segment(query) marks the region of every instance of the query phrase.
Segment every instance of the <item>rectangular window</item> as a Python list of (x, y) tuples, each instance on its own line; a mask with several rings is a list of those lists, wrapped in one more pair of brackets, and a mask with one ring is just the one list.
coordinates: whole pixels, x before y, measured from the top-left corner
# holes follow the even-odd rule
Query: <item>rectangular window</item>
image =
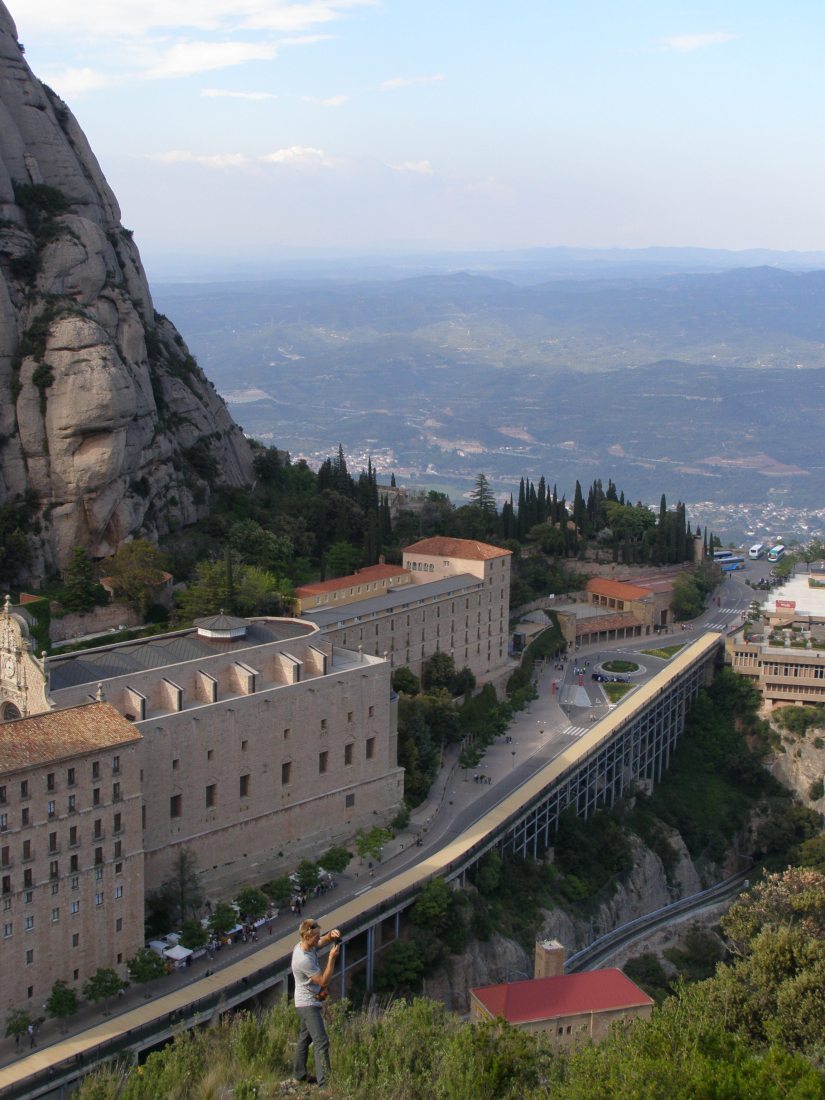
[(76, 812), (76, 795), (69, 795), (68, 799), (67, 810), (69, 814)]
[(80, 939), (79, 933), (74, 933), (72, 936), (72, 947), (75, 948), (79, 947)]
[(170, 797), (170, 818), (179, 818), (182, 814), (182, 794), (176, 794)]
[(101, 864), (95, 868), (95, 881), (102, 881), (104, 869), (101, 861)]
[(26, 827), (30, 824), (30, 812), (28, 807), (23, 807), (21, 811), (21, 826)]
[(178, 770), (180, 761), (177, 758), (172, 760), (172, 770)]
[(51, 883), (50, 891), (52, 896), (53, 896), (59, 893), (59, 882), (55, 881)]
[(7, 868), (10, 864), (10, 846), (6, 845), (0, 849), (0, 865)]
[(241, 743), (241, 751), (246, 752), (248, 748), (248, 740), (244, 739)]
[(70, 857), (70, 872), (73, 873), (77, 872), (79, 868), (79, 857), (75, 854)]
[(70, 880), (70, 886), (73, 891), (79, 889), (79, 876), (73, 876)]
[(24, 888), (28, 890), (32, 888), (33, 884), (33, 873), (31, 868), (24, 870), (24, 874), (23, 878)]
[(7, 800), (6, 785), (0, 785), (0, 804), (5, 804)]
[(77, 826), (71, 826), (69, 833), (69, 846), (77, 846), (78, 842), (78, 830)]
[(346, 808), (350, 808), (354, 806), (355, 802), (355, 797), (354, 793), (350, 793), (345, 796), (345, 804)]
[(29, 787), (28, 780), (23, 780), (20, 784), (20, 795), (21, 799), (25, 799), (29, 797)]
[(123, 928), (123, 918), (117, 918), (116, 923), (116, 932), (121, 932)]
[(281, 774), (281, 779), (282, 785), (288, 785), (291, 780), (291, 762), (287, 761), (282, 763)]
[(116, 835), (122, 832), (122, 816), (119, 812), (114, 814), (113, 823), (113, 831)]
[(344, 762), (345, 766), (350, 766), (353, 762), (353, 743), (345, 744)]
[(13, 933), (13, 923), (5, 923), (3, 927), (3, 934), (4, 938), (10, 937)]
[(79, 912), (80, 904), (80, 900), (73, 900), (71, 903), (71, 914), (74, 915)]
[(112, 801), (117, 802), (121, 801), (121, 786), (120, 782), (114, 782), (112, 789)]
[(123, 865), (122, 862), (120, 862), (115, 864), (115, 874), (117, 875), (121, 874), (123, 869)]
[(114, 852), (113, 854), (115, 859), (120, 859), (122, 856), (122, 841), (116, 840), (114, 847)]
[(94, 861), (96, 865), (103, 865), (103, 851), (102, 847), (96, 847), (95, 850)]
[(26, 951), (26, 965), (32, 965), (34, 961), (34, 952), (33, 948)]
[(51, 880), (57, 880), (59, 877), (59, 862), (55, 860), (50, 862), (50, 869), (49, 876)]
[(248, 797), (250, 792), (250, 774), (240, 775), (239, 788), (239, 793), (241, 798)]
[(375, 744), (375, 737), (367, 738), (366, 745), (366, 758), (371, 760), (374, 756)]
[(103, 836), (102, 827), (102, 819), (95, 819), (93, 825), (93, 835), (94, 839), (99, 839)]
[(2, 878), (2, 885), (1, 883), (2, 894), (6, 895), (11, 893), (11, 877), (5, 874)]
[(328, 720), (325, 718), (321, 720), (320, 727), (322, 732), (326, 732), (328, 727)]
[[(29, 890), (24, 893), (24, 904), (28, 905), (33, 903), (33, 891)], [(31, 882), (28, 883), (31, 885)]]
[(373, 705), (370, 705), (368, 709), (368, 716), (370, 717), (374, 717), (375, 709)]
[(291, 730), (290, 728), (284, 728), (283, 733), (283, 738), (284, 740), (288, 740), (290, 738)]
[(34, 925), (34, 915), (30, 916), (26, 916), (24, 919), (24, 929), (27, 931), (32, 930)]
[(101, 804), (101, 797), (100, 788), (93, 788), (93, 805), (97, 806)]
[(115, 887), (115, 899), (121, 899), (123, 895), (123, 888), (122, 884)]
[(354, 712), (353, 711), (349, 711), (347, 715), (347, 722), (352, 724), (354, 716)]
[(55, 790), (55, 773), (48, 773), (46, 778), (47, 780), (47, 791), (51, 792)]
[(207, 808), (213, 808), (216, 804), (216, 784), (211, 784), (206, 786), (205, 791), (205, 804)]
[(51, 920), (53, 924), (59, 921), (59, 906), (51, 909)]
[(31, 840), (26, 839), (23, 843), (22, 856), (23, 860), (32, 860), (32, 844)]
[(210, 761), (213, 759), (214, 755), (214, 750), (208, 748), (207, 753), (207, 760)]
[(113, 774), (119, 774), (120, 770), (120, 759), (119, 755), (115, 755), (112, 759), (112, 770)]
[(0, 831), (6, 831), (8, 827), (8, 818), (6, 813), (2, 813), (0, 816)]
[(319, 752), (319, 759), (318, 768), (319, 774), (323, 774), (327, 772), (328, 766), (328, 751)]
[(74, 786), (76, 782), (76, 771), (74, 767), (72, 767), (67, 769), (67, 786)]
[(95, 760), (92, 764), (92, 779), (97, 781), (100, 777), (100, 762)]
[(48, 818), (54, 818), (56, 815), (56, 805), (55, 801), (51, 800), (47, 804), (47, 814)]
[(96, 906), (101, 906), (104, 902), (104, 896), (103, 892), (97, 892), (95, 896), (95, 902)]

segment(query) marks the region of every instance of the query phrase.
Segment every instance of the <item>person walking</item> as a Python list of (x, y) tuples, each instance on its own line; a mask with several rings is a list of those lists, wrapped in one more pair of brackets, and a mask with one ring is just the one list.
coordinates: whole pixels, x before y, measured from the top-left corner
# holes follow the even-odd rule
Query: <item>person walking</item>
[[(308, 1081), (307, 1060), (309, 1045), (313, 1043), (317, 1084), (324, 1084), (330, 1071), (329, 1044), (322, 1013), (323, 1003), (328, 995), (328, 986), (333, 976), (335, 961), (339, 952), (341, 935), (338, 929), (322, 934), (318, 922), (310, 918), (302, 921), (299, 927), (300, 939), (292, 953), (292, 971), (295, 984), (295, 1004), (301, 1024), (296, 1047), (293, 1076), (295, 1081)], [(318, 954), (319, 948), (333, 943), (322, 970)]]

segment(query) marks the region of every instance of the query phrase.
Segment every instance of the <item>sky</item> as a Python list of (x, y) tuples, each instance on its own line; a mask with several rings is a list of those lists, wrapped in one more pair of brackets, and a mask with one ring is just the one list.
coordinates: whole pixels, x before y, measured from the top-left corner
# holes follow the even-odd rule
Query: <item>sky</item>
[(67, 101), (88, 137), (146, 260), (191, 255), (267, 257), (361, 251), (677, 246), (825, 250), (825, 88), (825, 5), (820, 0), (676, 2), (665, 0), (257, 0), (6, 0), (33, 72)]

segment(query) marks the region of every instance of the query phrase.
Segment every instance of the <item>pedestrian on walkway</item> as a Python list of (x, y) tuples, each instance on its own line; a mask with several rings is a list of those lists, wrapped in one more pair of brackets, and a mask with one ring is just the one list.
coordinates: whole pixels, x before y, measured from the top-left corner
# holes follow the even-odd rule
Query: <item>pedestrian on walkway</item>
[[(330, 1070), (329, 1041), (324, 1024), (322, 1010), (328, 994), (328, 986), (332, 978), (336, 959), (340, 949), (340, 931), (336, 928), (322, 935), (318, 923), (311, 919), (304, 919), (299, 926), (300, 939), (292, 953), (292, 971), (295, 983), (295, 1003), (301, 1025), (296, 1047), (293, 1076), (296, 1081), (308, 1081), (307, 1060), (309, 1045), (313, 1043), (317, 1085), (324, 1085)], [(321, 968), (318, 949), (332, 943), (325, 967)]]

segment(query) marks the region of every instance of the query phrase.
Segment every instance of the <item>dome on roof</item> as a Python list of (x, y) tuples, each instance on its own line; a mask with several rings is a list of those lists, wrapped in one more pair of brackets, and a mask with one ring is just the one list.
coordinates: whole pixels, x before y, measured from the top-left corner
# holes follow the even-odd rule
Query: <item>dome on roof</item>
[(194, 621), (194, 625), (197, 629), (199, 636), (217, 639), (231, 639), (245, 636), (247, 631), (248, 623), (246, 619), (225, 615), (222, 610), (220, 614), (199, 619)]

